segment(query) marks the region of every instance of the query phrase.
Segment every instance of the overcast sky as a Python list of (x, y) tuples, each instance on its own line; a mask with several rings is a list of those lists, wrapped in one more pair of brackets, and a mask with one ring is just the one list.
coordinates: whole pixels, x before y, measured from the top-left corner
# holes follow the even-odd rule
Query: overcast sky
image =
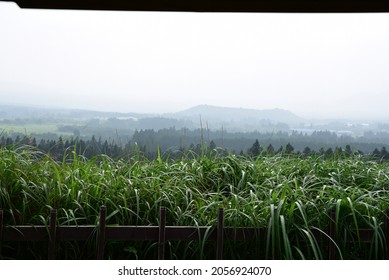
[(183, 110), (196, 105), (203, 104), (262, 109), (280, 108), (289, 110), (303, 117), (338, 117), (389, 118), (389, 14), (226, 14), (75, 11), (21, 10), (15, 4), (0, 2), (0, 103), (28, 104), (127, 112), (173, 112)]

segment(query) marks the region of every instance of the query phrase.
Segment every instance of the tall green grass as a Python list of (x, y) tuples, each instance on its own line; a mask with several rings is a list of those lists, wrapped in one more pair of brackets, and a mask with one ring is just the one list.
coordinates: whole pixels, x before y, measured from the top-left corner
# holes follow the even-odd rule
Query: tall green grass
[[(277, 156), (250, 158), (231, 155), (203, 154), (198, 156), (194, 155), (177, 160), (170, 160), (161, 155), (155, 160), (148, 160), (137, 154), (127, 160), (113, 159), (103, 155), (88, 160), (74, 153), (60, 162), (52, 160), (49, 156), (26, 146), (18, 149), (0, 149), (0, 207), (5, 213), (5, 223), (10, 225), (27, 224), (48, 224), (49, 211), (54, 208), (58, 210), (58, 220), (61, 225), (97, 224), (99, 206), (107, 205), (107, 224), (134, 225), (158, 225), (159, 208), (164, 205), (167, 209), (167, 221), (169, 225), (215, 226), (219, 207), (224, 208), (225, 226), (246, 227), (268, 227), (266, 237), (251, 244), (226, 242), (224, 253), (226, 258), (322, 259), (327, 257), (326, 244), (330, 238), (326, 234), (331, 217), (329, 213), (334, 210), (337, 235), (335, 242), (338, 258), (355, 259), (376, 259), (384, 257), (385, 239), (382, 230), (385, 210), (389, 208), (389, 164), (358, 156), (344, 159), (324, 159), (320, 157)], [(169, 257), (178, 259), (195, 258), (214, 258), (214, 252), (206, 251), (214, 245), (205, 239), (197, 242), (168, 242)], [(113, 258), (155, 258), (156, 243), (136, 242), (127, 245), (112, 243), (110, 248), (120, 248), (121, 253), (106, 253)], [(367, 245), (360, 242), (360, 237), (354, 229), (369, 228), (374, 230), (372, 243)], [(69, 253), (64, 257), (71, 258), (77, 254)], [(80, 248), (72, 248), (76, 252), (83, 252)], [(317, 238), (318, 231), (323, 233), (321, 238)]]

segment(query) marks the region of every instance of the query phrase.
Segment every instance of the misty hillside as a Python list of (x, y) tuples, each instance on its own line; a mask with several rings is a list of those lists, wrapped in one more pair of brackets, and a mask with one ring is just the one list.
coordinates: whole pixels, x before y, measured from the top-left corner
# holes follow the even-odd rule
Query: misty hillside
[[(300, 123), (304, 120), (291, 112), (283, 109), (260, 110), (240, 108), (234, 108), (206, 105), (199, 105), (182, 111), (174, 113), (168, 113), (160, 115), (160, 117), (169, 118), (191, 120), (198, 124), (201, 116), (202, 121), (215, 122), (222, 122), (226, 123), (233, 122), (247, 122), (268, 121), (274, 123), (285, 123), (289, 124)], [(0, 118), (9, 118), (52, 117), (66, 117), (83, 119), (96, 118), (129, 118), (140, 119), (154, 117), (158, 115), (151, 112), (143, 114), (128, 112), (129, 113), (106, 112), (76, 109), (53, 108), (26, 106), (6, 105), (0, 105)]]
[(173, 127), (193, 129), (200, 128), (207, 128), (215, 130), (227, 130), (233, 132), (266, 131), (287, 131), (292, 127), (298, 126), (305, 121), (296, 115), (289, 111), (280, 109), (264, 110), (260, 110), (203, 105), (196, 106), (183, 111), (172, 113), (158, 114), (151, 112), (141, 114), (129, 112), (125, 113), (113, 112), (106, 112), (77, 109), (53, 108), (30, 106), (0, 105), (0, 121), (6, 124), (31, 124), (56, 123), (58, 128), (59, 132), (68, 133), (76, 131), (84, 131), (83, 126), (89, 129), (97, 130), (98, 128), (107, 127), (114, 130), (121, 129), (129, 131), (147, 129), (160, 129)]
[[(233, 132), (264, 131), (285, 131), (304, 122), (304, 119), (301, 118), (289, 111), (280, 109), (261, 110), (203, 105), (196, 106), (183, 111), (174, 113), (156, 114), (152, 112), (142, 114), (129, 112), (127, 113), (94, 111), (77, 109), (53, 108), (44, 108), (29, 106), (0, 105), (0, 120), (30, 119), (29, 124), (33, 120), (44, 119), (51, 122), (78, 122), (83, 121), (87, 123), (78, 125), (82, 126), (108, 126), (114, 129), (127, 129), (132, 130), (139, 129), (159, 129), (172, 127), (193, 129), (202, 127), (217, 130), (224, 129)], [(95, 120), (90, 124), (88, 120)], [(72, 125), (72, 130), (80, 130), (76, 129)], [(62, 124), (60, 129), (65, 129)]]
[(153, 116), (153, 114), (125, 113), (111, 112), (107, 112), (88, 110), (77, 109), (57, 108), (41, 107), (37, 106), (21, 105), (6, 105), (0, 104), (0, 119), (33, 118), (57, 118), (82, 119), (105, 118), (126, 118), (139, 119)]
[(201, 116), (202, 121), (230, 123), (239, 122), (247, 123), (270, 122), (274, 124), (280, 123), (284, 123), (289, 125), (301, 123), (305, 120), (289, 111), (281, 109), (276, 109), (260, 110), (240, 108), (234, 108), (205, 105), (199, 105), (171, 115), (173, 117), (186, 119), (190, 119), (193, 121), (198, 122)]

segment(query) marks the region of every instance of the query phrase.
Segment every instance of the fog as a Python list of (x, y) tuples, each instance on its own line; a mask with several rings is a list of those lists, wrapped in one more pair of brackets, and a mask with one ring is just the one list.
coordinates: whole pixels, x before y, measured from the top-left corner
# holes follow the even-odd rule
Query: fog
[(280, 108), (289, 110), (302, 117), (389, 119), (389, 111), (386, 107), (389, 100), (389, 15), (384, 13), (368, 14), (221, 14), (72, 11), (22, 10), (12, 3), (0, 3), (0, 104), (21, 104), (125, 112), (175, 112), (201, 104), (260, 109)]

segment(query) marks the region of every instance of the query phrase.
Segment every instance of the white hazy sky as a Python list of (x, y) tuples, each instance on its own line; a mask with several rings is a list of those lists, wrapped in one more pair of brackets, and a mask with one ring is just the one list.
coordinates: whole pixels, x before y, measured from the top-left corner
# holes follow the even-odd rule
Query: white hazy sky
[(389, 118), (389, 14), (277, 14), (273, 13), (245, 14), (160, 13), (128, 12), (29, 10), (19, 9), (15, 4), (0, 2), (0, 103), (28, 104), (127, 112), (174, 112), (201, 104), (262, 109), (280, 108), (289, 110), (303, 117), (338, 117)]

